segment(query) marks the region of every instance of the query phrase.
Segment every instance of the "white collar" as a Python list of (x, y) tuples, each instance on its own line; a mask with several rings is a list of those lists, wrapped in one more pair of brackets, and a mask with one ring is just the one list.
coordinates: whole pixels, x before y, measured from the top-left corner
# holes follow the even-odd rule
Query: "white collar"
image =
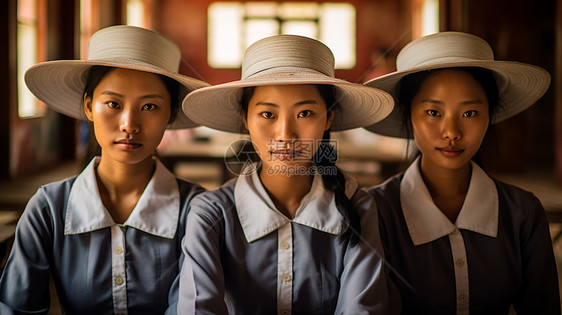
[(419, 157), (406, 171), (400, 185), (400, 197), (402, 209), (408, 229), (414, 245), (418, 245), (430, 242), (449, 234), (458, 228), (469, 230), (492, 237), (497, 237), (499, 209), (498, 195), (495, 183), (478, 165), (471, 161), (472, 171), (471, 179), (465, 200), (455, 223), (451, 223), (447, 217), (440, 211), (434, 203), (419, 171)]
[[(175, 176), (166, 169), (159, 161), (155, 159), (156, 168), (152, 177), (129, 217), (123, 225), (132, 227), (154, 235), (166, 238), (173, 238), (176, 232), (180, 209), (180, 201), (179, 190)], [(102, 203), (96, 182), (95, 167), (99, 164), (100, 158), (96, 156), (76, 179), (69, 194), (65, 223), (65, 235), (89, 232), (111, 226), (116, 224)]]
[[(234, 189), (234, 194), (237, 212), (247, 241), (252, 242), (268, 234), (291, 221), (276, 208), (262, 184), (257, 171), (247, 175), (241, 175), (237, 178)], [(334, 193), (324, 188), (321, 175), (314, 175), (311, 189), (302, 199), (299, 207), (296, 212), (292, 222), (307, 226), (317, 230), (336, 235), (341, 235), (344, 223), (343, 218), (336, 208)], [(346, 176), (345, 192), (349, 199), (358, 187), (355, 179)]]

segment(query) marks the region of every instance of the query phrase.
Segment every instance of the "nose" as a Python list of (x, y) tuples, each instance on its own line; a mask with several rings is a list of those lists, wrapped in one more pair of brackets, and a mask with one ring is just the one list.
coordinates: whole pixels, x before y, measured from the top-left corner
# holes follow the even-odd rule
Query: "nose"
[(293, 120), (289, 118), (287, 118), (279, 117), (277, 121), (276, 135), (275, 140), (278, 142), (289, 142), (289, 143), (294, 141), (296, 137), (295, 129), (295, 125)]
[(120, 130), (128, 134), (134, 134), (139, 132), (140, 130), (140, 126), (137, 121), (137, 118), (133, 110), (125, 110), (121, 113), (120, 122)]
[(457, 141), (461, 139), (462, 137), (462, 132), (457, 119), (453, 117), (447, 117), (443, 119), (442, 126), (442, 137), (450, 141)]

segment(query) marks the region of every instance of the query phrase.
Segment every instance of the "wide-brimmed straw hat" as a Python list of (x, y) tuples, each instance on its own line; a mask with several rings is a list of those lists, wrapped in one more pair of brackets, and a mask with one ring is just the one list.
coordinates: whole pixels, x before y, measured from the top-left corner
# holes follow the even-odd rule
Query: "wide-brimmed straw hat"
[[(176, 43), (159, 33), (143, 28), (124, 25), (118, 25), (102, 29), (93, 34), (89, 42), (87, 60), (62, 60), (42, 62), (29, 68), (25, 75), (25, 82), (33, 94), (50, 108), (65, 115), (78, 119), (87, 120), (82, 107), (84, 89), (88, 72), (91, 67), (97, 65), (143, 71), (163, 75), (175, 80), (181, 84), (177, 102), (181, 102), (188, 93), (198, 88), (209, 86), (207, 83), (178, 73), (181, 57), (180, 49)], [(176, 129), (193, 127), (198, 126), (186, 117), (180, 109), (174, 122), (168, 126), (168, 129)]]
[(310, 38), (294, 35), (277, 35), (259, 40), (247, 48), (243, 59), (241, 80), (235, 81), (197, 90), (191, 93), (184, 99), (183, 109), (187, 116), (197, 123), (212, 128), (228, 132), (247, 133), (243, 123), (240, 103), (243, 87), (301, 84), (317, 84), (332, 85), (336, 87), (336, 99), (340, 105), (336, 110), (335, 117), (332, 126), (332, 130), (342, 130), (369, 125), (381, 120), (389, 114), (393, 107), (393, 99), (387, 92), (334, 78), (334, 56), (328, 47), (319, 41)]
[[(478, 67), (491, 70), (497, 82), (499, 94), (502, 105), (494, 116), (492, 123), (500, 122), (521, 112), (535, 103), (548, 89), (550, 82), (550, 76), (547, 71), (537, 66), (510, 61), (502, 61), (494, 60), (493, 51), (487, 42), (477, 36), (460, 32), (444, 32), (426, 36), (413, 41), (406, 45), (399, 53), (396, 61), (397, 71), (371, 80), (363, 84), (384, 90), (392, 94), (397, 101), (396, 87), (401, 79), (410, 74), (427, 70), (457, 67)], [(386, 119), (365, 128), (371, 131), (383, 135), (404, 138), (408, 138), (400, 111), (401, 104), (397, 104), (392, 112)]]

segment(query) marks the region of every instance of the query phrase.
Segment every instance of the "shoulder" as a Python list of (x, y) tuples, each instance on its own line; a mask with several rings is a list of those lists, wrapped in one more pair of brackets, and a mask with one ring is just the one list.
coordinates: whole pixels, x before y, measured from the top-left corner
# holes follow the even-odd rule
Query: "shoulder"
[(37, 191), (31, 198), (27, 204), (26, 209), (35, 208), (42, 208), (59, 209), (63, 208), (66, 204), (69, 195), (73, 185), (77, 177), (75, 176), (56, 182), (51, 183), (41, 186)]
[(521, 188), (501, 181), (494, 178), (493, 179), (496, 185), (500, 211), (500, 216), (502, 216), (502, 212), (506, 215), (506, 211), (516, 222), (523, 224), (531, 218), (535, 218), (541, 221), (547, 220), (545, 210), (539, 199), (531, 192)]
[(369, 193), (376, 197), (384, 196), (390, 194), (399, 193), (400, 188), (400, 184), (404, 175), (402, 172), (389, 178), (381, 184), (364, 189)]
[(388, 210), (392, 209), (400, 205), (400, 185), (404, 175), (403, 173), (391, 177), (384, 182), (378, 185), (365, 189), (365, 191), (374, 197), (376, 201), (379, 212), (384, 212)]
[(182, 202), (189, 201), (194, 197), (199, 194), (205, 191), (205, 187), (204, 189), (200, 184), (190, 182), (180, 178), (176, 178), (176, 181), (178, 185), (179, 192)]
[(539, 199), (531, 192), (516, 186), (506, 183), (492, 177), (498, 191), (498, 195), (501, 203), (502, 199), (508, 202), (516, 204), (527, 205), (540, 203)]
[(192, 199), (190, 209), (191, 207), (190, 214), (202, 216), (201, 215), (223, 216), (225, 212), (233, 211), (235, 203), (234, 200), (234, 189), (235, 179), (232, 179), (217, 189), (201, 192)]
[(18, 228), (23, 228), (26, 226), (33, 226), (38, 230), (40, 225), (46, 228), (64, 224), (64, 218), (69, 195), (76, 178), (76, 176), (59, 181), (51, 183), (41, 186), (28, 202), (18, 222)]

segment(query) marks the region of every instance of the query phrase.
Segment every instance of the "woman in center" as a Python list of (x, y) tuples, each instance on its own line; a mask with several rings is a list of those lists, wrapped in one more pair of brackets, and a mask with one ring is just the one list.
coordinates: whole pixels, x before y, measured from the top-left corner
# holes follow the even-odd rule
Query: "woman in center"
[(228, 132), (248, 133), (260, 161), (254, 165), (244, 153), (238, 155), (240, 164), (246, 164), (239, 176), (216, 190), (205, 193), (191, 203), (183, 249), (186, 256), (181, 272), (178, 310), (179, 314), (388, 314), (387, 285), (383, 267), (383, 254), (377, 227), (378, 221), (374, 199), (358, 189), (356, 180), (341, 172), (335, 165), (337, 154), (330, 142), (330, 130), (343, 130), (367, 125), (385, 118), (393, 108), (392, 98), (385, 92), (334, 78), (334, 58), (328, 47), (316, 40), (294, 35), (279, 35), (260, 40), (247, 49), (243, 63), (241, 80), (202, 89), (184, 99), (183, 110), (191, 119), (205, 126)]

